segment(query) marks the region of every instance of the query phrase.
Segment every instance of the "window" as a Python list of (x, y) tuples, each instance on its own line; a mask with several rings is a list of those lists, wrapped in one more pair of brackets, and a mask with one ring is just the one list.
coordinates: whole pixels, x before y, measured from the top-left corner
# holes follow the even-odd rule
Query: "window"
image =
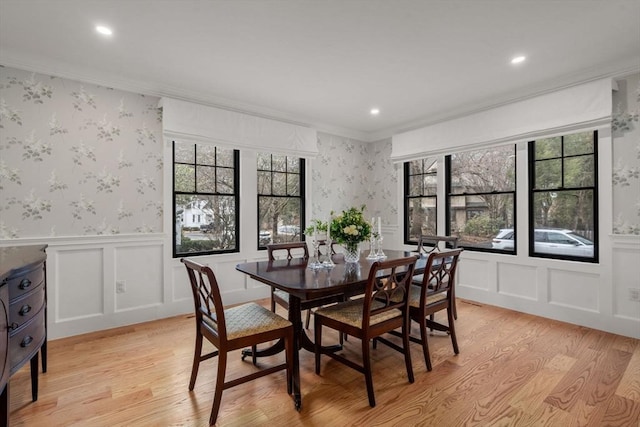
[(563, 136), (536, 140), (529, 143), (530, 230), (530, 255), (535, 256), (597, 262), (597, 131), (589, 131)]
[(185, 255), (238, 252), (239, 196), (239, 151), (220, 148), (210, 144), (198, 143), (174, 142), (174, 222), (174, 244), (173, 257), (179, 257)]
[(417, 244), (421, 234), (437, 235), (437, 164), (435, 160), (421, 159), (404, 163), (405, 213), (405, 236), (404, 241), (408, 244)]
[(460, 237), (457, 245), (477, 250), (515, 253), (515, 189), (516, 181), (515, 158), (515, 144), (455, 154), (445, 157), (447, 175), (446, 183), (447, 203), (447, 234)]
[(305, 200), (304, 187), (305, 164), (304, 159), (258, 152), (257, 158), (258, 206), (258, 249), (264, 249), (269, 242), (277, 243), (297, 241), (303, 240), (302, 235), (303, 226), (305, 222), (304, 212)]

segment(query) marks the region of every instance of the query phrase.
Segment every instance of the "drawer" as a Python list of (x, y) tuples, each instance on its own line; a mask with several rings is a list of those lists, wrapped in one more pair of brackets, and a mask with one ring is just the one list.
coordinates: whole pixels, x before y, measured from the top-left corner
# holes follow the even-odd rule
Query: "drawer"
[(11, 300), (9, 308), (9, 332), (10, 334), (27, 322), (36, 315), (45, 304), (45, 290), (43, 286), (35, 287), (35, 290), (27, 294), (24, 294), (21, 298)]
[(33, 356), (40, 348), (44, 342), (46, 333), (45, 325), (44, 306), (31, 320), (20, 329), (16, 331), (10, 336), (9, 341), (10, 373), (12, 375), (23, 366), (26, 361), (30, 360)]
[(40, 263), (31, 270), (24, 271), (20, 274), (7, 279), (7, 284), (9, 287), (9, 293), (10, 303), (15, 299), (20, 297), (24, 294), (30, 292), (37, 287), (43, 284), (45, 276), (44, 264)]

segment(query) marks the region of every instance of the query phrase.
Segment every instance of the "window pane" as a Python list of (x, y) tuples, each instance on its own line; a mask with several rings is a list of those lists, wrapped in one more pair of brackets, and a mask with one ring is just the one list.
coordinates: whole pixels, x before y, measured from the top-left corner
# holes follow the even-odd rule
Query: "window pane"
[(479, 193), (497, 191), (515, 191), (515, 145), (506, 146), (451, 155), (451, 173), (452, 193), (457, 194), (464, 193)]
[(271, 156), (270, 154), (258, 153), (257, 156), (257, 169), (260, 170), (264, 170), (268, 171), (271, 170)]
[(197, 171), (197, 191), (201, 193), (212, 193), (216, 192), (215, 178), (216, 168), (208, 166), (198, 166)]
[(536, 160), (553, 158), (557, 158), (562, 156), (562, 137), (556, 137), (552, 138), (549, 138), (537, 140), (535, 146), (535, 156)]
[(287, 174), (287, 195), (292, 196), (298, 196), (300, 188), (299, 183), (300, 182), (299, 175), (295, 174)]
[(234, 190), (235, 183), (234, 182), (234, 170), (229, 168), (219, 167), (216, 172), (217, 172), (217, 186), (216, 191), (219, 193), (228, 194), (232, 194)]
[(594, 160), (593, 156), (589, 155), (587, 156), (572, 157), (564, 159), (564, 165), (565, 187), (579, 187), (594, 186)]
[(259, 171), (257, 175), (258, 185), (258, 195), (267, 195), (271, 194), (271, 172), (261, 172)]
[(562, 173), (561, 171), (562, 159), (554, 159), (550, 160), (547, 160), (535, 162), (535, 188), (537, 189), (562, 188)]
[(409, 208), (408, 217), (409, 221), (408, 226), (408, 233), (407, 240), (417, 242), (421, 234), (437, 235), (436, 215), (437, 213), (435, 197), (425, 197), (421, 198), (415, 198), (409, 199), (408, 210)]
[(564, 155), (568, 156), (586, 154), (592, 154), (594, 151), (594, 145), (593, 132), (585, 132), (564, 136)]
[(208, 144), (197, 144), (197, 164), (202, 165), (210, 165), (212, 166), (216, 164), (216, 147), (212, 145)]
[(515, 251), (515, 247), (508, 242), (494, 246), (494, 238), (497, 238), (503, 229), (514, 229), (514, 216), (515, 194), (509, 193), (507, 194), (493, 194), (458, 196), (450, 199), (449, 215), (450, 221), (449, 228), (450, 234), (459, 236), (459, 246)]
[(286, 182), (287, 174), (283, 173), (273, 173), (272, 178), (273, 178), (273, 182), (272, 195), (287, 195), (286, 186)]
[(269, 197), (261, 196), (259, 199), (259, 229), (263, 236), (269, 235), (272, 241), (276, 243), (299, 241), (301, 240), (301, 223), (300, 219), (301, 205), (301, 199), (288, 197)]
[(176, 238), (176, 254), (181, 255), (191, 253), (234, 249), (236, 245), (235, 236), (235, 198), (231, 196), (205, 196), (193, 194), (189, 195), (176, 196), (176, 206), (177, 220), (180, 224)]
[(286, 172), (287, 162), (287, 158), (286, 156), (282, 156), (272, 155), (272, 170), (282, 172)]
[(229, 167), (234, 168), (234, 150), (232, 149), (221, 148), (217, 148), (216, 157), (216, 162), (217, 166)]
[(423, 160), (421, 159), (422, 160), (417, 160), (409, 162), (409, 174), (412, 175), (420, 174), (424, 171), (422, 170), (423, 166)]
[(300, 166), (299, 168), (300, 163), (300, 159), (296, 158), (287, 157), (287, 171), (291, 173), (299, 173), (300, 171)]
[(534, 253), (539, 253), (570, 256), (585, 257), (590, 258), (594, 256), (594, 247), (593, 243), (594, 235), (593, 200), (594, 194), (593, 190), (574, 190), (576, 191), (542, 192), (534, 194)]
[(423, 189), (424, 195), (436, 195), (437, 191), (437, 177), (434, 175), (424, 175), (423, 185), (424, 185)]
[(175, 142), (175, 149), (174, 154), (175, 158), (175, 162), (184, 163), (194, 163), (195, 148), (195, 144), (191, 143)]
[(422, 180), (423, 175), (412, 175), (414, 176), (409, 176), (409, 191), (408, 195), (411, 196), (418, 196), (423, 195), (422, 190), (423, 181)]
[(174, 183), (175, 191), (182, 192), (191, 192), (195, 191), (195, 170), (194, 166), (188, 165), (178, 164), (174, 164)]

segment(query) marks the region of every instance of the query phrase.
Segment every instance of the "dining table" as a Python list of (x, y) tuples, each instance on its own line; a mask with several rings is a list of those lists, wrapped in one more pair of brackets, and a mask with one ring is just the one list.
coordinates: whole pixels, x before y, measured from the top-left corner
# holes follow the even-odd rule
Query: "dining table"
[[(357, 263), (346, 263), (342, 254), (338, 253), (331, 256), (334, 265), (329, 268), (310, 268), (309, 262), (313, 262), (313, 258), (300, 258), (257, 261), (241, 263), (236, 265), (237, 270), (262, 283), (288, 293), (289, 297), (288, 319), (292, 322), (294, 329), (294, 348), (298, 350), (303, 349), (314, 352), (314, 344), (307, 335), (303, 326), (301, 302), (322, 299), (330, 300), (335, 297), (347, 298), (364, 292), (371, 267), (378, 260), (368, 258), (368, 251), (364, 251)], [(385, 250), (386, 260), (408, 257), (417, 257), (415, 274), (421, 273), (426, 265), (427, 257), (414, 251)], [(298, 351), (294, 351), (294, 397), (297, 409), (301, 409), (301, 396), (299, 388), (299, 358)], [(269, 347), (255, 352), (255, 357), (269, 356), (284, 350), (284, 342), (282, 340)], [(251, 349), (242, 350), (242, 358), (254, 355)], [(330, 348), (337, 351), (342, 345), (335, 345)]]

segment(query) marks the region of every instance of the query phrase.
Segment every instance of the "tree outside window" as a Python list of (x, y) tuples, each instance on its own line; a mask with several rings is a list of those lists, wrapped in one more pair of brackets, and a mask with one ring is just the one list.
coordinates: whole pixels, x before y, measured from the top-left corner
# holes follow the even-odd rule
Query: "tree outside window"
[(205, 143), (176, 142), (174, 148), (174, 257), (185, 255), (232, 252), (238, 252), (238, 239), (239, 165), (239, 151), (221, 148)]
[[(447, 233), (459, 237), (459, 246), (481, 250), (488, 250), (515, 253), (515, 195), (516, 181), (515, 158), (515, 144), (487, 149), (458, 153), (446, 157), (447, 173)], [(509, 239), (497, 239), (509, 234)]]
[(541, 139), (529, 142), (530, 174), (529, 180), (530, 194), (531, 241), (530, 250), (531, 255), (558, 258), (597, 261), (597, 219), (597, 131), (589, 131), (563, 136)]
[(258, 207), (258, 249), (264, 249), (268, 243), (283, 243), (303, 240), (302, 231), (305, 223), (304, 212), (305, 201), (304, 192), (304, 186), (305, 164), (304, 159), (266, 153), (258, 153), (257, 157)]

